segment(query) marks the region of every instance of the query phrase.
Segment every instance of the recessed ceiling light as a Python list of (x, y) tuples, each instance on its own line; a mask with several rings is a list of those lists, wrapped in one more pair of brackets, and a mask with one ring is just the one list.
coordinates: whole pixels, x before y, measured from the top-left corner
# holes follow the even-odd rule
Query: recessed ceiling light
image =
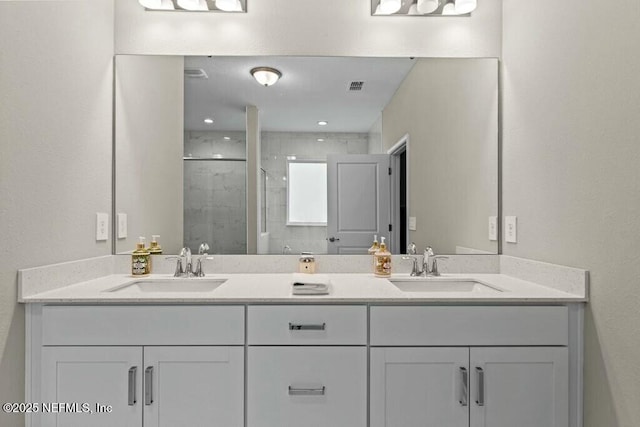
[(317, 124), (321, 126), (325, 126), (328, 125), (328, 121), (318, 121)]
[(322, 138), (319, 138), (318, 137), (317, 142), (323, 142), (326, 141)]
[(204, 121), (204, 123), (209, 124), (213, 124), (213, 122), (214, 122), (212, 118), (205, 118)]
[(227, 136), (224, 136), (223, 139), (226, 140), (230, 140), (231, 138)]

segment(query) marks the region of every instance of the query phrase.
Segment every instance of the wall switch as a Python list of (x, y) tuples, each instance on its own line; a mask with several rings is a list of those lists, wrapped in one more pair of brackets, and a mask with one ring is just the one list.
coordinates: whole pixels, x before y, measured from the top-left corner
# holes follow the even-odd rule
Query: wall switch
[(497, 216), (491, 216), (489, 217), (488, 226), (488, 237), (490, 241), (497, 241), (497, 227), (498, 229), (497, 220)]
[(417, 229), (416, 217), (409, 217), (408, 221), (409, 225), (409, 230), (412, 231), (416, 231)]
[(517, 216), (505, 216), (505, 241), (511, 243), (517, 243)]
[(118, 229), (117, 235), (118, 239), (123, 239), (127, 237), (127, 214), (125, 213), (118, 213), (117, 216), (117, 231)]
[(108, 240), (108, 236), (109, 228), (108, 226), (109, 216), (107, 213), (96, 213), (96, 241), (104, 241)]

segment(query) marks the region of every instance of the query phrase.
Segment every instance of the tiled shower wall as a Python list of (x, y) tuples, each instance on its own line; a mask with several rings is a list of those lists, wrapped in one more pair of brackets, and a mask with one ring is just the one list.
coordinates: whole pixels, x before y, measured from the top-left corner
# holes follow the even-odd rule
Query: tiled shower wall
[[(184, 237), (186, 246), (196, 253), (200, 244), (205, 241), (210, 247), (209, 254), (246, 254), (246, 161), (231, 161), (218, 159), (216, 160), (184, 160)], [(245, 132), (206, 132), (186, 131), (184, 157), (194, 157), (206, 159), (225, 158), (246, 159), (246, 139)], [(231, 138), (225, 141), (225, 137)]]
[(285, 246), (289, 246), (293, 254), (308, 251), (318, 254), (327, 254), (326, 231), (326, 226), (286, 226), (286, 171), (287, 157), (294, 157), (298, 160), (326, 160), (328, 154), (367, 154), (369, 148), (368, 133), (306, 133), (284, 132), (263, 132), (261, 136), (261, 145), (262, 167), (267, 173), (267, 230), (269, 234), (269, 248), (271, 254), (281, 254)]

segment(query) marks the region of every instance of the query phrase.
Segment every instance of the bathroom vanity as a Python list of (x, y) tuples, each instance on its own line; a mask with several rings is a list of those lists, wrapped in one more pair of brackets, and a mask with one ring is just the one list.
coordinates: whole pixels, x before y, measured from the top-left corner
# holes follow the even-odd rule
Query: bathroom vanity
[[(157, 426), (198, 425), (266, 427), (279, 426), (466, 426), (581, 427), (582, 312), (586, 296), (586, 282), (581, 295), (501, 274), (460, 274), (443, 276), (454, 288), (421, 290), (420, 285), (433, 286), (434, 282), (395, 275), (391, 281), (375, 278), (370, 274), (327, 274), (333, 291), (327, 296), (291, 296), (292, 274), (222, 274), (207, 276), (207, 280), (221, 282), (212, 290), (123, 291), (133, 278), (115, 274), (23, 297), (27, 307), (27, 401), (69, 403), (68, 412), (30, 414), (30, 426)], [(491, 288), (457, 288), (452, 284), (473, 282)], [(171, 281), (164, 274), (154, 280)], [(412, 288), (402, 284), (413, 280)]]

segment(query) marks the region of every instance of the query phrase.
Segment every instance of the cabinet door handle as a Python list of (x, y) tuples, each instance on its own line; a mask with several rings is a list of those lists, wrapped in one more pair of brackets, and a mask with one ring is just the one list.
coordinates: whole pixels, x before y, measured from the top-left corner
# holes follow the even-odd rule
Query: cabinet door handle
[(134, 406), (137, 402), (136, 397), (137, 391), (136, 393), (137, 373), (137, 367), (136, 366), (129, 368), (128, 375), (128, 406)]
[(327, 323), (317, 324), (297, 324), (289, 322), (289, 330), (325, 330), (326, 324)]
[(468, 406), (468, 370), (464, 367), (460, 367), (460, 370), (462, 382), (461, 392), (459, 402), (461, 406)]
[(289, 385), (288, 390), (288, 394), (291, 395), (304, 395), (308, 396), (319, 395), (324, 395), (325, 393), (325, 386), (322, 386), (318, 388), (295, 388)]
[(485, 392), (484, 377), (484, 370), (480, 367), (476, 367), (476, 371), (477, 375), (478, 383), (477, 397), (476, 404), (479, 406), (484, 406), (485, 402), (485, 398), (484, 394)]
[(145, 381), (144, 385), (145, 389), (144, 396), (145, 394), (145, 405), (151, 405), (153, 402), (153, 393), (152, 389), (153, 385), (153, 366), (150, 366), (145, 369)]

